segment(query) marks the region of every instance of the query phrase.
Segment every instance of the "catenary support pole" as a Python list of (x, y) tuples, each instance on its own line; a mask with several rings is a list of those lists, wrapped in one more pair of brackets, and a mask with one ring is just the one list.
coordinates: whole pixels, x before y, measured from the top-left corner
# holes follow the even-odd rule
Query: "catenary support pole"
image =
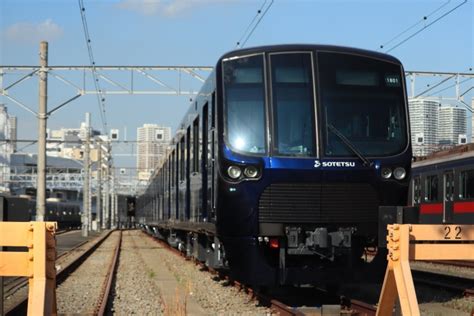
[(113, 185), (113, 180), (112, 178), (111, 189), (112, 191), (110, 195), (110, 226), (112, 230), (114, 227), (114, 202)]
[(102, 145), (100, 141), (98, 142), (97, 151), (97, 179), (96, 200), (96, 213), (97, 231), (100, 232), (102, 219), (101, 220), (102, 212), (102, 189), (101, 191), (102, 185)]
[(114, 182), (114, 186), (113, 190), (114, 194), (114, 227), (117, 228), (118, 228), (118, 195), (116, 194), (115, 185), (115, 179)]
[(86, 113), (85, 120), (86, 120), (85, 125), (85, 133), (84, 156), (84, 172), (83, 199), (82, 232), (82, 236), (86, 237), (89, 235), (89, 231), (90, 227), (89, 228), (90, 205), (89, 199), (90, 197), (89, 193), (90, 179), (90, 146), (90, 113)]
[[(106, 160), (105, 175), (105, 181), (104, 186), (105, 184), (104, 193), (104, 217), (103, 228), (105, 229), (109, 229), (110, 227), (109, 219), (110, 211), (110, 181), (109, 158), (108, 156)], [(109, 144), (108, 142), (106, 143), (107, 149), (107, 155), (109, 155), (108, 151), (109, 149)]]
[(48, 64), (48, 44), (45, 40), (40, 43), (40, 60), (39, 81), (39, 100), (38, 123), (38, 145), (37, 168), (37, 180), (36, 213), (36, 221), (44, 221), (46, 205), (46, 139), (47, 117), (47, 76), (48, 72), (47, 68)]

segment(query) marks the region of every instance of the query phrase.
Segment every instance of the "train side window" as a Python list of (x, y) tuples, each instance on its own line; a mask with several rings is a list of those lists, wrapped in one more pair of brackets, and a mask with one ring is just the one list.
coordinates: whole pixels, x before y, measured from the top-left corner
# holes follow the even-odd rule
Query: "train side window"
[(199, 172), (199, 117), (198, 117), (194, 120), (193, 125), (193, 158), (192, 171), (195, 172)]
[(421, 202), (421, 181), (420, 176), (416, 176), (413, 180), (413, 203), (416, 204), (420, 204)]
[(202, 149), (201, 153), (202, 155), (203, 173), (207, 167), (208, 151), (208, 103), (207, 103), (203, 106), (202, 113), (203, 117), (202, 128)]
[(183, 136), (180, 141), (180, 162), (179, 169), (180, 181), (184, 181), (185, 177), (185, 141), (184, 136)]
[(460, 179), (459, 184), (460, 182), (459, 193), (459, 198), (464, 200), (465, 199), (473, 199), (474, 197), (474, 170), (468, 170), (466, 171), (462, 171), (460, 174)]
[(187, 128), (186, 137), (186, 177), (189, 178), (190, 171), (191, 155), (191, 148), (192, 146), (191, 141), (192, 143), (191, 134), (191, 127), (189, 127)]
[(452, 172), (449, 172), (444, 174), (445, 188), (444, 187), (445, 197), (444, 195), (445, 201), (453, 201), (454, 193), (454, 176)]
[(427, 176), (425, 182), (425, 201), (430, 202), (438, 201), (438, 177), (437, 175), (433, 175), (431, 176)]
[(176, 163), (176, 151), (174, 150), (172, 154), (171, 172), (171, 187), (173, 188), (175, 187)]
[(216, 104), (215, 96), (215, 92), (213, 92), (212, 95), (211, 112), (211, 128), (215, 128), (216, 126), (216, 117), (215, 106), (216, 108), (215, 102)]

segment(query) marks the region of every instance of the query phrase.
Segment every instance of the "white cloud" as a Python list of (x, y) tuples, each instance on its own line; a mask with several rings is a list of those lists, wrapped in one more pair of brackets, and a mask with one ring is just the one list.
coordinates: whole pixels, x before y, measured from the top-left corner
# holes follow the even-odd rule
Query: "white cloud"
[(36, 24), (28, 22), (22, 22), (14, 24), (6, 28), (3, 33), (4, 37), (8, 40), (17, 42), (28, 43), (38, 43), (43, 40), (48, 41), (53, 41), (60, 38), (64, 32), (62, 28), (58, 24), (54, 23), (51, 19), (45, 20)]
[(170, 17), (175, 16), (194, 8), (199, 6), (208, 5), (212, 3), (223, 2), (227, 2), (231, 0), (122, 0), (116, 5), (121, 9), (129, 10), (137, 12), (144, 15), (154, 15), (159, 14)]

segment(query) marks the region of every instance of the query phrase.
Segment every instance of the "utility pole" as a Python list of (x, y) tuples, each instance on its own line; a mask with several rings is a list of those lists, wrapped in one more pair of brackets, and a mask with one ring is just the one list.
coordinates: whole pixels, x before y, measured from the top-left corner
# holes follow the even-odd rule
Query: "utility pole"
[(110, 209), (111, 209), (110, 221), (111, 229), (114, 229), (115, 227), (115, 195), (113, 191), (114, 191), (114, 179), (112, 175), (112, 183), (111, 188), (112, 186), (112, 192), (110, 196), (111, 201), (111, 205)]
[(96, 213), (97, 231), (100, 232), (101, 228), (101, 222), (102, 222), (101, 218), (102, 212), (101, 207), (102, 207), (101, 203), (102, 197), (102, 192), (101, 188), (102, 184), (102, 145), (100, 141), (99, 141), (97, 146), (98, 150), (97, 163), (97, 180), (96, 201)]
[(45, 40), (40, 43), (40, 60), (39, 81), (39, 100), (38, 123), (38, 145), (37, 168), (37, 191), (36, 214), (36, 221), (44, 221), (46, 205), (46, 139), (47, 117), (47, 75), (48, 71), (46, 68), (48, 65), (48, 44)]
[(89, 201), (90, 197), (90, 193), (89, 189), (90, 185), (90, 113), (86, 113), (85, 132), (84, 158), (84, 174), (83, 197), (83, 205), (82, 228), (82, 237), (88, 237), (90, 228), (89, 224), (90, 222), (90, 203)]
[(110, 169), (109, 154), (109, 143), (107, 140), (106, 145), (107, 150), (106, 163), (105, 172), (104, 203), (104, 213), (102, 227), (104, 229), (109, 229), (110, 227), (109, 219), (110, 209), (110, 172), (109, 167)]

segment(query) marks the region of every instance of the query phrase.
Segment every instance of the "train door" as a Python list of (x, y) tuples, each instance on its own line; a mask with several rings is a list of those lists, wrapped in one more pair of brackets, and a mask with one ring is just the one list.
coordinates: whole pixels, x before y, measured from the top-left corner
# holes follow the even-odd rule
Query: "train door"
[(208, 179), (209, 161), (208, 152), (209, 154), (208, 141), (208, 102), (203, 106), (202, 113), (202, 152), (201, 150), (202, 158), (201, 162), (202, 166), (202, 210), (202, 218), (208, 219), (208, 205), (209, 207), (208, 200)]
[(186, 190), (187, 186), (186, 179), (186, 159), (185, 140), (185, 136), (183, 135), (180, 140), (179, 145), (179, 158), (178, 169), (179, 173), (178, 188), (178, 214), (177, 219), (184, 221), (186, 216), (185, 214), (187, 205), (186, 200)]
[(442, 196), (444, 190), (443, 179), (440, 179), (441, 174), (432, 173), (428, 174), (424, 177), (423, 194), (424, 198), (420, 206), (420, 223), (425, 224), (438, 224), (442, 221), (443, 217), (443, 205), (444, 195)]
[(414, 176), (411, 185), (411, 189), (410, 193), (411, 197), (411, 205), (415, 206), (420, 204), (421, 202), (422, 189), (421, 182), (421, 178), (418, 174), (417, 176)]
[(215, 91), (212, 95), (210, 118), (209, 141), (210, 149), (209, 147), (210, 155), (210, 160), (208, 163), (209, 166), (208, 171), (208, 206), (210, 211), (209, 213), (209, 217), (211, 221), (216, 221), (215, 192), (215, 186), (216, 182), (215, 179), (216, 173), (215, 169), (216, 153), (216, 116)]
[(200, 205), (199, 206), (200, 200), (201, 179), (200, 166), (200, 144), (199, 117), (196, 117), (193, 122), (191, 139), (192, 137), (191, 148), (191, 161), (190, 165), (191, 169), (190, 178), (190, 215), (191, 221), (196, 222), (200, 221), (199, 217)]
[(453, 218), (453, 211), (454, 189), (454, 172), (451, 170), (444, 172), (443, 177), (443, 223), (451, 223)]
[(186, 196), (185, 198), (186, 202), (185, 213), (185, 217), (186, 221), (189, 221), (190, 217), (190, 210), (191, 188), (190, 181), (191, 169), (191, 145), (192, 141), (191, 136), (191, 126), (187, 127), (186, 136), (186, 180), (185, 178), (186, 186)]

